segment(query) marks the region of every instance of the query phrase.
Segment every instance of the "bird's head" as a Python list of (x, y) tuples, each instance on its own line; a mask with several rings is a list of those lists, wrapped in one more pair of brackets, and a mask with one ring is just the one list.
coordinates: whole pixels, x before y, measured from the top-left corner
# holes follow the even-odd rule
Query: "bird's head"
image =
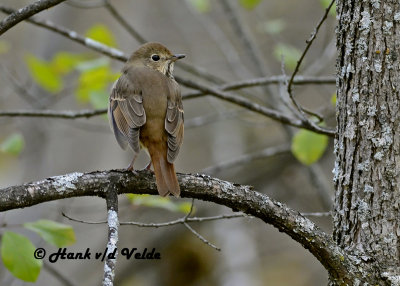
[(146, 66), (153, 69), (158, 71), (171, 78), (173, 78), (174, 62), (185, 57), (185, 54), (172, 54), (171, 51), (161, 44), (151, 42), (143, 45), (137, 50), (133, 53), (129, 60), (129, 63), (140, 66)]

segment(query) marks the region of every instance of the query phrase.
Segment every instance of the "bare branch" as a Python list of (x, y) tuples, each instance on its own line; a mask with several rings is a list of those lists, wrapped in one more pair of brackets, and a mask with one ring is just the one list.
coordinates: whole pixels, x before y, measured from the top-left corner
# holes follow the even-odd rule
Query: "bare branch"
[[(131, 222), (122, 222), (118, 223), (122, 226), (125, 225), (143, 227), (155, 228), (166, 227), (179, 224), (183, 224), (184, 221), (189, 222), (202, 222), (219, 220), (236, 218), (251, 217), (245, 214), (228, 214), (226, 215), (221, 215), (206, 217), (189, 217), (185, 219), (185, 217), (180, 218), (172, 221), (161, 223), (148, 223), (129, 221)], [(72, 221), (88, 224), (104, 224), (108, 221), (89, 221), (77, 219), (63, 213), (62, 212), (62, 216), (63, 216)]]
[(304, 58), (312, 44), (320, 28), (326, 19), (331, 8), (335, 2), (335, 0), (332, 0), (329, 6), (327, 7), (323, 16), (317, 25), (315, 29), (310, 38), (306, 41), (307, 45), (299, 59), (297, 63), (294, 71), (292, 74), (288, 84), (287, 89), (289, 95), (294, 104), (299, 111), (302, 112), (302, 108), (300, 106), (294, 98), (292, 94), (292, 88), (294, 79), (298, 72), (299, 72), (300, 66)]
[(126, 20), (115, 8), (113, 4), (109, 0), (105, 0), (105, 7), (121, 26), (123, 26), (134, 39), (141, 44), (143, 44), (147, 42), (145, 38), (129, 24)]
[[(105, 7), (121, 26), (123, 26), (133, 38), (141, 44), (147, 43), (147, 40), (131, 25), (129, 23), (116, 9), (109, 0), (105, 0)], [(218, 84), (223, 84), (224, 80), (215, 75), (209, 73), (205, 70), (193, 65), (183, 62), (179, 61), (176, 65), (180, 68), (187, 72), (206, 80), (213, 83)]]
[[(285, 82), (285, 81), (289, 79), (282, 76), (271, 76), (269, 77), (264, 77), (251, 79), (247, 80), (237, 81), (231, 83), (225, 84), (218, 86), (218, 90), (219, 89), (223, 91), (234, 90), (245, 88), (258, 86), (262, 85), (281, 84)], [(293, 81), (293, 84), (299, 85), (314, 84), (334, 84), (337, 82), (333, 76), (321, 76), (317, 77), (307, 76), (296, 76)], [(196, 98), (205, 94), (197, 91), (190, 93), (184, 95), (183, 98), (187, 99)]]
[[(200, 218), (188, 218), (192, 213), (194, 205), (194, 197), (192, 200), (190, 211), (183, 217), (179, 219), (172, 221), (164, 223), (149, 223), (127, 222), (121, 222), (120, 225), (131, 225), (143, 227), (152, 227), (156, 228), (175, 225), (178, 224), (182, 224), (204, 243), (219, 251), (222, 250), (217, 247), (202, 236), (199, 233), (189, 226), (188, 222), (193, 221), (207, 221), (220, 219), (224, 219), (238, 217), (243, 217), (247, 215), (243, 214), (237, 214), (231, 215), (219, 216)], [(105, 221), (97, 222), (91, 222), (80, 220), (75, 219), (70, 217), (63, 213), (62, 214), (63, 216), (73, 221), (88, 224), (102, 224), (106, 223)]]
[[(215, 88), (214, 88), (176, 76), (176, 78), (181, 84), (201, 91), (201, 92), (210, 94), (222, 99), (239, 105), (253, 111), (271, 118), (278, 121), (297, 127), (308, 129), (317, 133), (325, 134), (330, 136), (334, 136), (335, 132), (318, 126), (309, 121), (293, 119), (284, 114), (269, 108), (261, 106), (242, 97), (222, 92)], [(91, 39), (79, 35), (75, 32), (64, 28), (59, 27), (48, 21), (43, 21), (30, 18), (28, 21), (40, 26), (53, 30), (92, 49), (98, 51), (111, 57), (122, 61), (126, 61), (127, 57), (124, 53), (116, 49), (109, 47)], [(0, 10), (9, 13), (10, 9), (0, 5)]]
[(208, 245), (213, 248), (217, 250), (217, 251), (221, 251), (221, 249), (213, 244), (211, 243), (206, 239), (202, 236), (196, 231), (188, 224), (185, 222), (183, 223), (185, 227), (189, 230), (197, 237), (203, 242), (207, 245)]
[[(106, 191), (106, 202), (108, 214), (108, 220), (107, 218), (108, 228), (108, 241), (106, 249), (106, 256), (105, 260), (104, 269), (103, 286), (113, 286), (114, 282), (115, 272), (115, 268), (117, 260), (117, 256), (118, 228), (119, 224), (118, 215), (118, 196), (116, 186), (112, 180), (109, 182), (109, 186)], [(114, 252), (115, 252), (115, 256), (113, 257)]]
[[(30, 17), (32, 18), (26, 19), (26, 21), (33, 24), (47, 29), (64, 36), (91, 49), (101, 53), (110, 57), (114, 59), (119, 60), (124, 62), (129, 58), (123, 52), (117, 49), (110, 47), (92, 39), (84, 37), (85, 36), (80, 35), (76, 32), (55, 24), (53, 22), (46, 20), (41, 20), (36, 17)], [(11, 8), (7, 7), (3, 5), (0, 5), (0, 11), (5, 12), (3, 13), (11, 14), (15, 12), (15, 10)]]
[(239, 15), (233, 6), (231, 1), (227, 0), (223, 0), (219, 3), (221, 3), (232, 27), (234, 31), (234, 33), (239, 39), (242, 43), (245, 48), (246, 52), (246, 58), (251, 60), (252, 64), (256, 69), (258, 76), (262, 76), (267, 74), (266, 66), (263, 62), (263, 58), (255, 43), (251, 39), (248, 35), (245, 30), (244, 24), (240, 20)]
[(20, 22), (44, 10), (54, 6), (66, 0), (39, 0), (18, 10), (13, 12), (7, 17), (0, 22), (0, 35), (1, 35), (14, 26)]
[[(337, 246), (329, 235), (325, 233), (311, 221), (281, 203), (275, 201), (263, 194), (254, 191), (251, 186), (244, 186), (224, 181), (204, 175), (196, 175), (178, 174), (178, 178), (181, 187), (182, 197), (189, 197), (217, 203), (259, 218), (277, 228), (290, 236), (313, 254), (329, 272), (334, 277), (340, 277), (356, 275), (352, 272), (348, 273), (348, 269), (353, 269), (352, 262), (343, 249)], [(120, 170), (111, 171), (99, 171), (87, 173), (74, 173), (53, 177), (36, 182), (0, 189), (0, 211), (26, 207), (44, 202), (72, 197), (87, 196), (96, 196), (105, 197), (110, 182), (114, 184), (118, 194), (126, 193), (145, 194), (158, 194), (153, 173), (146, 170), (133, 173)]]
[(24, 110), (4, 111), (0, 112), (0, 117), (42, 117), (57, 118), (70, 119), (83, 118), (87, 118), (100, 115), (107, 113), (107, 109), (96, 109), (94, 110), (90, 110), (70, 111), (66, 111), (44, 110)]
[(231, 94), (212, 87), (206, 86), (190, 80), (180, 78), (179, 82), (184, 85), (201, 91), (204, 93), (210, 94), (226, 101), (239, 105), (255, 112), (263, 115), (280, 122), (293, 126), (307, 129), (313, 131), (317, 133), (324, 134), (333, 137), (336, 131), (327, 129), (321, 127), (304, 120), (300, 120), (292, 118), (283, 113), (277, 111), (257, 104), (237, 95)]

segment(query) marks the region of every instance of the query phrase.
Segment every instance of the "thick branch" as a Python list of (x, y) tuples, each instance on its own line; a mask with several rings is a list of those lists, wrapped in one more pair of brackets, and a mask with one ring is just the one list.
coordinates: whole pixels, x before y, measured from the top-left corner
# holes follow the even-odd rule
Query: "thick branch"
[[(355, 272), (348, 270), (353, 269), (353, 265), (345, 252), (334, 243), (330, 235), (325, 233), (311, 221), (284, 205), (271, 199), (267, 196), (254, 191), (251, 186), (243, 186), (224, 181), (204, 175), (178, 174), (178, 178), (182, 189), (182, 197), (189, 197), (217, 203), (259, 218), (289, 235), (312, 253), (328, 271), (332, 277), (343, 280), (351, 279)], [(88, 173), (73, 173), (49, 178), (41, 181), (0, 189), (0, 211), (26, 207), (49, 201), (72, 197), (87, 196), (93, 196), (106, 197), (109, 184), (114, 184), (118, 193), (153, 194), (157, 194), (154, 176), (152, 172), (146, 171), (138, 171), (134, 173), (118, 170), (100, 171)]]
[(1, 35), (14, 26), (20, 22), (44, 10), (54, 6), (66, 0), (39, 0), (29, 5), (14, 12), (0, 22), (0, 35)]

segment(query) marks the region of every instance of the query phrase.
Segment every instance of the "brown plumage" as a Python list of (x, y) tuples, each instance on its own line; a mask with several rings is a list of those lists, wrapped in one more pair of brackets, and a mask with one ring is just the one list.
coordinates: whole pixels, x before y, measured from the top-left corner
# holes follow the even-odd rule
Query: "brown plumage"
[(141, 148), (145, 148), (150, 156), (154, 169), (158, 191), (161, 196), (166, 196), (171, 193), (176, 196), (180, 196), (180, 190), (173, 163), (177, 156), (183, 140), (184, 128), (184, 117), (182, 101), (179, 86), (172, 76), (175, 61), (185, 56), (183, 55), (174, 55), (165, 47), (158, 43), (147, 43), (134, 52), (122, 70), (122, 74), (114, 85), (110, 96), (108, 113), (111, 127), (120, 146), (124, 149), (129, 145), (134, 152), (134, 157), (128, 169), (133, 170), (133, 164)]

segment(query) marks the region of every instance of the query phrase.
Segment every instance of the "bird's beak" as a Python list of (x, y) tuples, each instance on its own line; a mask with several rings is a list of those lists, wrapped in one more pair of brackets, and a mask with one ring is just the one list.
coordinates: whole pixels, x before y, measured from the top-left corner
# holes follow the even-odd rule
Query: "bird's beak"
[(174, 62), (180, 59), (185, 58), (186, 55), (184, 54), (176, 54), (172, 56), (171, 56), (170, 60)]

